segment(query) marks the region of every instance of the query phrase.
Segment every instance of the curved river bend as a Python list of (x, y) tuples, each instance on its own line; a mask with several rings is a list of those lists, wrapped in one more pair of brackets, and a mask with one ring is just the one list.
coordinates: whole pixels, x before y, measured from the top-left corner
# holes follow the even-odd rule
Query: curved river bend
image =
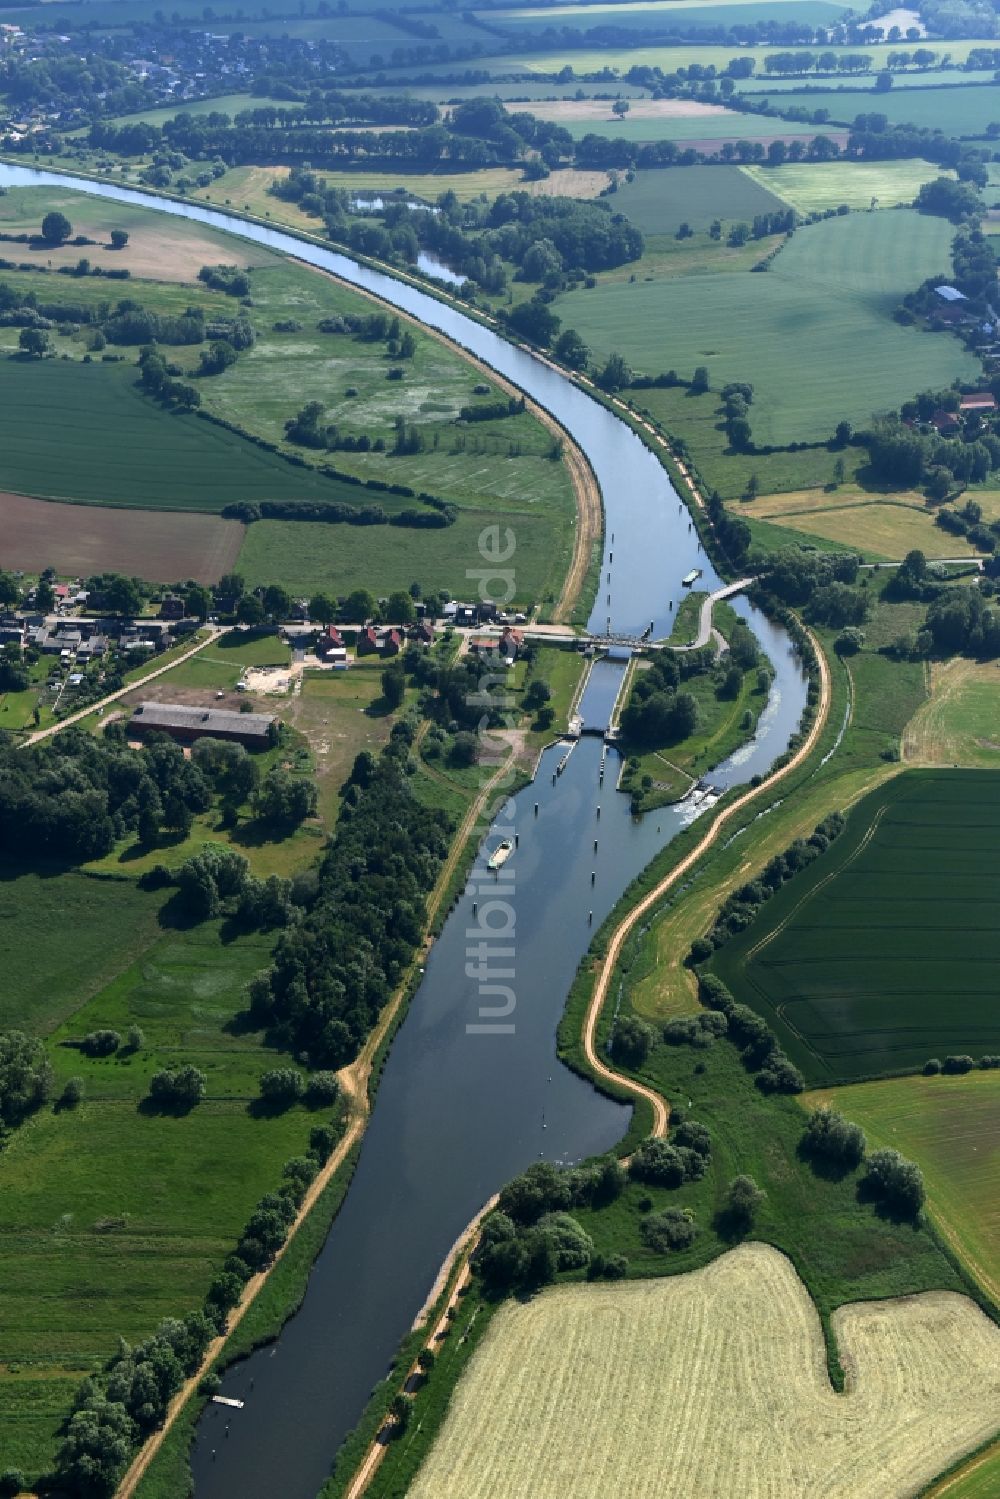
[[(539, 1157), (569, 1162), (612, 1147), (626, 1129), (628, 1114), (555, 1061), (555, 1033), (569, 987), (592, 934), (632, 879), (692, 816), (691, 809), (669, 808), (632, 820), (627, 798), (613, 792), (619, 761), (612, 750), (602, 787), (603, 741), (584, 736), (557, 777), (564, 746), (545, 752), (535, 783), (509, 802), (502, 815), (519, 842), (501, 877), (514, 918), (511, 956), (513, 1004), (501, 1025), (482, 1026), (480, 984), (467, 974), (467, 946), (483, 938), (480, 915), (495, 888), (480, 866), (431, 951), (425, 976), (389, 1054), (353, 1183), (311, 1274), (303, 1306), (277, 1340), (228, 1372), (222, 1391), (247, 1401), (223, 1440), (226, 1418), (212, 1405), (200, 1423), (192, 1455), (197, 1499), (315, 1499), (336, 1454), (429, 1290), (445, 1254), (476, 1211), (502, 1183)], [(374, 293), (480, 356), (556, 416), (588, 456), (602, 487), (606, 519), (603, 580), (590, 625), (638, 635), (652, 620), (657, 634), (667, 633), (683, 574), (698, 566), (709, 590), (720, 583), (662, 466), (626, 425), (553, 370), (449, 306), (404, 283), (274, 229), (246, 223), (215, 210), (53, 173), (0, 165), (0, 185), (56, 184), (190, 218), (296, 257)], [(724, 788), (766, 771), (796, 730), (805, 701), (806, 683), (787, 636), (741, 599), (736, 606), (752, 626), (776, 669), (771, 698), (754, 741), (710, 774)], [(604, 723), (624, 666), (609, 661), (596, 666), (580, 708), (591, 727)]]

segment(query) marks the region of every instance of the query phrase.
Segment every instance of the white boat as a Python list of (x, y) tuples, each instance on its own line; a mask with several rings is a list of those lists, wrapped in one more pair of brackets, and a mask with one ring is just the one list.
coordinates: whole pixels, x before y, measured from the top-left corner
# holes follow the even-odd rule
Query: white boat
[(694, 568), (682, 578), (682, 586), (687, 587), (691, 587), (702, 575), (702, 569)]
[(502, 867), (513, 852), (514, 846), (512, 840), (502, 840), (488, 860), (487, 867), (492, 872), (498, 871)]

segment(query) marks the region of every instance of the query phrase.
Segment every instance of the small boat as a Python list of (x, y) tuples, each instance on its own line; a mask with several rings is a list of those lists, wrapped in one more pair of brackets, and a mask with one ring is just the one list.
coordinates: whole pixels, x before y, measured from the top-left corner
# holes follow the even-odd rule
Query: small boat
[(513, 851), (514, 845), (511, 840), (502, 840), (488, 860), (487, 867), (492, 873), (498, 871), (505, 863)]
[(691, 587), (702, 575), (702, 569), (698, 568), (694, 568), (682, 578), (682, 586), (687, 587)]

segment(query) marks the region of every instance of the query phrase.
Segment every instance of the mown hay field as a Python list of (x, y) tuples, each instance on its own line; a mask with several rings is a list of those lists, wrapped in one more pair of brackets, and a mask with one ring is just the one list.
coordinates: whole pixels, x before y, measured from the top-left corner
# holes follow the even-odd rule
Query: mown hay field
[(948, 263), (952, 230), (945, 220), (901, 210), (888, 214), (849, 215), (800, 228), (771, 263), (768, 274), (720, 273), (654, 281), (621, 282), (575, 291), (556, 299), (556, 311), (600, 356), (619, 351), (635, 369), (652, 374), (673, 367), (687, 379), (700, 364), (707, 367), (714, 390), (733, 380), (750, 380), (755, 390), (749, 420), (758, 446), (828, 437), (842, 418), (864, 425), (875, 410), (889, 409), (925, 386), (937, 387), (956, 378), (974, 379), (979, 363), (954, 339), (936, 337), (895, 323), (891, 314), (904, 293)]
[[(515, 66), (533, 73), (553, 74), (568, 66), (580, 77), (607, 69), (625, 74), (633, 67), (657, 67), (668, 73), (693, 64), (715, 65), (721, 72), (733, 57), (735, 49), (731, 43), (712, 43), (707, 45), (687, 44), (672, 46), (608, 46), (579, 49), (573, 47), (528, 53), (517, 52), (495, 55), (477, 62), (478, 66), (505, 73)], [(815, 48), (761, 44), (738, 49), (741, 56), (753, 58), (758, 75), (763, 77), (765, 58), (776, 53), (815, 53)], [(954, 63), (964, 63), (971, 50), (994, 46), (993, 40), (979, 39), (948, 40), (947, 51)], [(886, 66), (889, 53), (899, 51), (899, 43), (880, 43), (864, 47), (865, 56), (870, 58), (872, 73)], [(834, 45), (822, 49), (838, 55), (856, 53), (857, 47)]]
[[(582, 35), (600, 28), (634, 31), (636, 44), (641, 44), (644, 33), (661, 35), (683, 31), (772, 23), (796, 23), (816, 27), (835, 26), (841, 21), (846, 7), (835, 0), (727, 0), (720, 4), (707, 4), (702, 0), (655, 0), (651, 3), (639, 3), (616, 5), (560, 5), (543, 10), (531, 9), (490, 10), (477, 13), (480, 19), (492, 26), (525, 40), (552, 31), (560, 33), (575, 31)], [(681, 20), (675, 19), (676, 12), (681, 12)]]
[(715, 218), (724, 221), (752, 220), (756, 214), (781, 211), (785, 204), (769, 190), (765, 179), (759, 182), (744, 174), (740, 168), (731, 166), (694, 166), (681, 169), (639, 172), (633, 181), (619, 187), (612, 200), (614, 209), (623, 213), (647, 235), (675, 234), (681, 223), (686, 222), (695, 232), (707, 230)]
[(0, 493), (0, 559), (5, 567), (34, 572), (50, 565), (64, 575), (116, 572), (162, 582), (189, 578), (202, 583), (213, 582), (232, 569), (242, 545), (245, 528), (240, 522), (202, 514), (62, 504), (17, 494)]
[(789, 163), (773, 168), (750, 166), (739, 169), (742, 173), (804, 215), (846, 205), (853, 209), (868, 209), (874, 197), (883, 209), (912, 203), (923, 184), (939, 176), (953, 177), (953, 172), (919, 158), (889, 161), (871, 162), (842, 161), (825, 163)]
[(1000, 673), (995, 662), (975, 662), (958, 657), (930, 666), (930, 696), (907, 726), (903, 741), (903, 757), (916, 765), (958, 765), (988, 768), (1000, 768)]
[(910, 500), (888, 497), (881, 499), (869, 495), (841, 498), (837, 492), (801, 491), (777, 497), (767, 497), (759, 503), (729, 507), (744, 518), (752, 520), (777, 520), (783, 527), (852, 547), (869, 559), (899, 561), (912, 549), (922, 550), (929, 559), (974, 556), (977, 549), (963, 536), (954, 536), (939, 528), (919, 497)]
[(871, 1146), (889, 1146), (918, 1163), (924, 1173), (930, 1212), (962, 1260), (995, 1302), (1000, 1300), (1000, 1072), (978, 1070), (960, 1076), (915, 1076), (871, 1082), (804, 1095), (802, 1101), (808, 1107), (827, 1102), (863, 1127)]
[(985, 771), (912, 770), (857, 803), (840, 838), (800, 876), (784, 885), (750, 926), (716, 952), (710, 964), (740, 1000), (755, 1007), (779, 1033), (783, 1044), (811, 1082), (846, 1081), (919, 1068), (929, 1057), (968, 1052), (976, 1057), (996, 1049), (996, 967), (1000, 954), (1000, 783)]
[(504, 1499), (605, 1499), (610, 1493), (645, 1499), (668, 1493), (695, 1499), (821, 1494), (827, 1499), (903, 1499), (991, 1435), (1000, 1422), (1000, 1331), (968, 1298), (945, 1292), (845, 1307), (834, 1314), (833, 1326), (849, 1378), (845, 1395), (835, 1395), (828, 1381), (821, 1324), (807, 1292), (787, 1258), (765, 1244), (738, 1247), (701, 1270), (677, 1277), (611, 1286), (567, 1286), (501, 1309), (453, 1396), (443, 1429), (411, 1488), (412, 1499), (483, 1499), (502, 1491)]

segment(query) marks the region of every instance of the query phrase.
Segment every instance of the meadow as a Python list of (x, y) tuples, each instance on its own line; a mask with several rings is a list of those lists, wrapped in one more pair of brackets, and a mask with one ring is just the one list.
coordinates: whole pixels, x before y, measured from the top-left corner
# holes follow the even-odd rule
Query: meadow
[(924, 1175), (930, 1212), (946, 1238), (995, 1303), (1000, 1299), (1000, 1152), (995, 1144), (1000, 1136), (1000, 1072), (976, 1071), (960, 1076), (916, 1076), (864, 1083), (802, 1096), (806, 1108), (826, 1102), (863, 1127), (871, 1147), (892, 1147), (919, 1165)]
[(600, 356), (619, 351), (634, 369), (654, 374), (673, 366), (685, 379), (704, 364), (716, 389), (728, 381), (750, 380), (755, 392), (749, 418), (756, 443), (769, 445), (827, 438), (841, 419), (864, 424), (875, 409), (891, 408), (918, 389), (978, 375), (978, 361), (954, 340), (942, 340), (894, 323), (890, 314), (904, 293), (947, 264), (952, 231), (946, 221), (898, 209), (890, 214), (851, 215), (800, 228), (762, 275), (720, 273), (656, 281), (620, 282), (574, 291), (557, 299), (556, 310)]
[[(310, 1128), (321, 1117), (300, 1107), (271, 1116), (251, 1110), (260, 1074), (277, 1060), (256, 1035), (231, 1023), (244, 1004), (244, 985), (268, 960), (271, 939), (255, 936), (222, 942), (218, 923), (160, 932), (133, 963), (118, 930), (105, 961), (117, 961), (119, 973), (50, 1037), (57, 1092), (71, 1075), (84, 1077), (85, 1101), (73, 1110), (44, 1109), (12, 1137), (4, 1153), (4, 1189), (0, 1206), (0, 1268), (6, 1292), (0, 1325), (6, 1365), (0, 1377), (0, 1446), (5, 1460), (36, 1474), (52, 1456), (58, 1427), (81, 1376), (114, 1351), (119, 1335), (134, 1341), (149, 1334), (163, 1316), (181, 1314), (196, 1307), (260, 1195), (279, 1179), (282, 1162), (306, 1148)], [(206, 1100), (184, 1117), (163, 1116), (138, 1109), (153, 1071), (182, 1062), (197, 1065), (209, 1077)], [(139, 1051), (102, 1060), (89, 1059), (71, 1043), (98, 1026), (125, 1030), (139, 1024), (145, 1038)], [(33, 954), (39, 969), (57, 980), (47, 944)], [(15, 1004), (10, 1023), (24, 1019)]]
[(709, 965), (741, 1000), (760, 1010), (811, 1083), (843, 1081), (917, 1069), (931, 1056), (989, 1051), (995, 1038), (994, 976), (997, 953), (995, 910), (999, 867), (1000, 791), (988, 772), (914, 769), (862, 800), (851, 812), (846, 830), (826, 854), (769, 900), (750, 927), (716, 951)]
[(787, 163), (779, 167), (748, 166), (738, 170), (801, 214), (821, 213), (845, 204), (852, 209), (868, 209), (874, 197), (882, 209), (912, 204), (922, 184), (941, 176), (953, 177), (953, 171), (917, 158), (875, 162), (840, 161), (825, 163)]
[(988, 769), (1000, 767), (1000, 744), (997, 737), (997, 726), (1000, 721), (1000, 681), (995, 663), (956, 658), (930, 665), (930, 696), (908, 726), (903, 741), (903, 756), (910, 763), (925, 765), (958, 765)]
[(758, 180), (746, 175), (740, 168), (731, 166), (694, 166), (675, 170), (637, 172), (633, 181), (620, 185), (612, 199), (614, 210), (622, 212), (646, 235), (673, 235), (684, 221), (696, 232), (707, 231), (713, 221), (751, 221), (756, 214), (781, 211), (784, 206), (780, 197), (770, 190), (766, 173)]
[[(462, 509), (454, 525), (436, 530), (365, 526), (333, 526), (309, 522), (261, 521), (249, 527), (236, 565), (251, 588), (279, 577), (293, 592), (330, 591), (344, 594), (364, 580), (386, 591), (407, 587), (416, 579), (425, 590), (446, 588), (458, 598), (469, 593), (468, 569), (480, 565), (479, 536), (484, 528), (497, 522), (497, 511)], [(505, 516), (516, 537), (516, 604), (556, 599), (568, 564), (572, 536), (562, 535), (556, 543), (550, 524), (541, 516), (512, 510)]]
[(453, 1397), (443, 1430), (408, 1492), (416, 1499), (465, 1499), (502, 1489), (506, 1499), (556, 1499), (568, 1490), (583, 1499), (624, 1492), (641, 1499), (662, 1493), (768, 1495), (821, 1491), (831, 1499), (878, 1499), (885, 1494), (911, 1492), (991, 1434), (996, 1418), (990, 1377), (1000, 1342), (997, 1327), (967, 1298), (944, 1294), (843, 1309), (834, 1316), (838, 1340), (858, 1379), (846, 1395), (835, 1394), (826, 1376), (822, 1331), (808, 1292), (787, 1258), (765, 1244), (748, 1244), (688, 1275), (616, 1286), (565, 1286), (505, 1307), (494, 1317)]
[(717, 113), (692, 115), (626, 116), (622, 121), (611, 117), (578, 119), (560, 116), (559, 122), (577, 142), (589, 134), (638, 143), (672, 140), (682, 145), (717, 141), (751, 140), (762, 137), (769, 140), (777, 135), (800, 135), (805, 138), (821, 135), (831, 135), (843, 140), (843, 130), (835, 125), (793, 124), (765, 116), (720, 109)]
[(779, 109), (784, 103), (802, 106), (810, 110), (827, 109), (831, 120), (851, 125), (858, 114), (884, 114), (891, 124), (908, 125), (940, 131), (955, 137), (984, 137), (990, 124), (1000, 124), (1000, 89), (993, 85), (961, 85), (947, 88), (892, 91), (885, 93), (831, 90), (800, 96), (784, 95), (774, 101)]

